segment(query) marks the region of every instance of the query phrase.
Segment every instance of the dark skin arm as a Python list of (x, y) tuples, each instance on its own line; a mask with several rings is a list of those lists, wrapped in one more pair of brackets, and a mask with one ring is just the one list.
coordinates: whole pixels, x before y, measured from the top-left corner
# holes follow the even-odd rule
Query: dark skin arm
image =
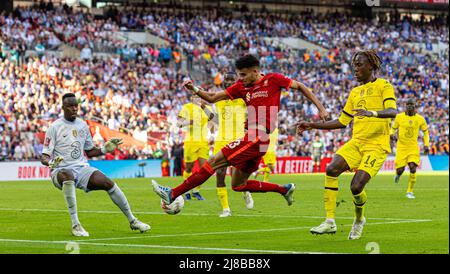
[(96, 147), (92, 148), (94, 149), (89, 150), (85, 150), (86, 155), (89, 157), (95, 157), (104, 155), (101, 150), (102, 149), (100, 149)]
[[(314, 129), (321, 129), (330, 130), (342, 128), (347, 127), (341, 123), (337, 118), (335, 120), (317, 123), (313, 123), (304, 121), (300, 121), (297, 125), (297, 129), (298, 135), (305, 130)], [(397, 114), (397, 110), (392, 108), (387, 109), (376, 112), (378, 113), (378, 118), (395, 118), (396, 114)], [(375, 115), (370, 111), (362, 109), (355, 109), (356, 114), (355, 112), (354, 116), (358, 117), (362, 117), (364, 116), (368, 117), (372, 117)]]
[[(398, 112), (396, 109), (390, 108), (388, 108), (383, 110), (377, 111), (378, 115), (376, 116), (379, 118), (395, 118)], [(362, 117), (364, 116), (368, 117), (372, 117), (375, 115), (370, 111), (362, 109), (354, 109), (355, 112), (354, 116), (358, 116)]]
[(200, 105), (201, 107), (208, 117), (208, 121), (211, 121), (213, 118), (214, 120), (215, 114), (208, 109), (205, 104), (201, 103), (203, 104)]

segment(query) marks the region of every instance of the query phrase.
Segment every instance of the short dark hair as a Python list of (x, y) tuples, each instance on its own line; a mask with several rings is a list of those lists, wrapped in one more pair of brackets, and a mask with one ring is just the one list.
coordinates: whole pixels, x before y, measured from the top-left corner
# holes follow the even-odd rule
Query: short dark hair
[(249, 54), (241, 57), (237, 60), (236, 60), (235, 64), (236, 68), (240, 70), (240, 69), (256, 67), (259, 67), (260, 65), (259, 60), (253, 55)]
[(407, 98), (406, 104), (414, 104), (415, 105), (416, 104), (416, 100), (413, 98), (409, 98), (408, 100)]
[(74, 93), (65, 93), (62, 98), (62, 101), (64, 101), (64, 99), (72, 97), (76, 98), (74, 97), (76, 97)]

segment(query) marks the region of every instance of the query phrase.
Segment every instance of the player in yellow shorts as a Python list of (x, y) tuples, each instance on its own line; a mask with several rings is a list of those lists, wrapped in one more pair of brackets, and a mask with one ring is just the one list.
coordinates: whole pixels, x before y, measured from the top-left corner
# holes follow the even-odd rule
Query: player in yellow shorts
[(420, 163), (420, 150), (418, 142), (419, 131), (422, 130), (424, 137), (424, 153), (428, 155), (429, 139), (429, 134), (426, 121), (422, 116), (416, 113), (415, 100), (411, 98), (406, 102), (406, 111), (397, 115), (394, 121), (391, 132), (393, 138), (398, 128), (397, 151), (395, 161), (396, 175), (394, 179), (394, 183), (398, 183), (401, 176), (405, 169), (406, 165), (408, 165), (410, 172), (406, 197), (412, 199), (414, 199), (413, 189), (416, 182), (416, 169)]
[[(196, 160), (198, 160), (199, 166), (202, 166), (209, 157), (208, 130), (208, 123), (214, 116), (210, 109), (203, 104), (198, 96), (192, 95), (193, 96), (192, 100), (197, 103), (188, 103), (183, 106), (178, 115), (178, 126), (185, 129), (184, 150), (185, 169), (182, 176), (186, 179), (190, 176)], [(204, 200), (199, 191), (199, 187), (192, 190), (192, 196), (199, 200)], [(186, 193), (185, 198), (187, 200), (191, 200), (191, 193)]]
[(338, 192), (338, 176), (348, 170), (357, 170), (351, 182), (350, 188), (353, 195), (353, 202), (355, 206), (355, 218), (348, 239), (352, 240), (360, 238), (365, 223), (364, 206), (367, 200), (367, 196), (364, 187), (377, 173), (390, 152), (390, 122), (397, 114), (396, 100), (393, 87), (387, 80), (375, 77), (373, 73), (381, 68), (381, 60), (374, 50), (357, 51), (353, 56), (351, 62), (357, 80), (361, 85), (352, 89), (339, 119), (317, 123), (301, 121), (298, 125), (298, 132), (314, 128), (326, 130), (344, 128), (353, 120), (353, 138), (337, 151), (332, 161), (326, 168), (324, 199), (326, 214), (326, 220), (317, 227), (313, 227), (309, 232), (316, 234), (336, 233), (335, 213), (336, 209), (336, 200)]
[(270, 173), (274, 171), (276, 163), (276, 149), (278, 141), (278, 136), (279, 132), (277, 127), (270, 135), (270, 143), (266, 153), (262, 158), (264, 163), (264, 167), (263, 167), (257, 171), (256, 172), (254, 177), (256, 179), (258, 175), (262, 173), (264, 176), (262, 181), (269, 182), (269, 177)]
[[(214, 117), (214, 121), (217, 125), (217, 134), (214, 145), (214, 156), (225, 146), (231, 142), (240, 138), (246, 135), (244, 131), (247, 111), (245, 102), (241, 99), (230, 100), (228, 99), (220, 101), (215, 104), (216, 114)], [(218, 217), (227, 217), (231, 216), (231, 212), (228, 200), (228, 194), (225, 182), (226, 172), (227, 168), (221, 168), (216, 170), (216, 180), (217, 194), (222, 207), (222, 212)], [(223, 87), (224, 89), (234, 84), (236, 78), (234, 73), (227, 73), (224, 78)], [(247, 209), (253, 209), (253, 200), (250, 192), (247, 191), (243, 193)], [(234, 171), (234, 167), (232, 167), (232, 172)]]

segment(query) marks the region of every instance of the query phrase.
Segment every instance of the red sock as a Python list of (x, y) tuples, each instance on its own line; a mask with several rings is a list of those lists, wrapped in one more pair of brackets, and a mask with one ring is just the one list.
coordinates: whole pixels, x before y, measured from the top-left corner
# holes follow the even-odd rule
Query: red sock
[(284, 186), (272, 183), (265, 182), (254, 180), (247, 180), (247, 183), (239, 186), (231, 188), (235, 191), (239, 191), (260, 192), (277, 192), (281, 194), (286, 194), (287, 190)]
[(176, 187), (172, 189), (172, 199), (174, 199), (186, 192), (200, 185), (210, 178), (215, 172), (215, 170), (210, 166), (208, 162), (205, 162), (203, 166), (196, 172), (195, 172), (184, 181), (183, 183)]

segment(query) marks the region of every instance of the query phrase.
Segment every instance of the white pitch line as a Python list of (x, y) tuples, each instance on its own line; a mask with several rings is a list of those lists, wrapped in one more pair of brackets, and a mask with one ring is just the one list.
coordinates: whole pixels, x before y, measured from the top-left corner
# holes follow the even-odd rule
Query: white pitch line
[[(316, 216), (294, 215), (287, 216), (285, 215), (277, 215), (255, 214), (233, 214), (234, 217), (255, 217), (278, 218), (302, 218), (321, 219), (325, 218), (322, 216)], [(53, 209), (28, 209), (6, 208), (0, 208), (0, 211), (16, 211), (45, 212), (67, 212), (67, 210)], [(118, 210), (116, 211), (89, 210), (78, 210), (78, 213), (84, 213), (107, 214), (118, 214), (122, 215), (123, 213)], [(411, 219), (389, 218), (380, 218), (372, 217), (369, 219), (376, 220), (381, 220), (404, 221), (432, 221), (427, 219)], [(217, 214), (201, 213), (182, 213), (182, 215), (187, 216), (217, 216)], [(168, 215), (163, 212), (143, 212), (135, 211), (134, 214), (149, 215)], [(339, 217), (339, 219), (349, 219), (353, 220), (355, 217)]]
[[(196, 250), (219, 251), (239, 252), (250, 253), (267, 253), (274, 254), (272, 253), (287, 254), (345, 254), (343, 253), (314, 252), (291, 251), (281, 250), (269, 250), (247, 249), (223, 248), (204, 247), (182, 246), (175, 246), (155, 245), (133, 244), (120, 244), (102, 243), (98, 243), (76, 242), (81, 245), (106, 246), (128, 247), (147, 248), (154, 248), (177, 249), (189, 249)], [(58, 244), (66, 244), (74, 242), (72, 241), (55, 241), (33, 240), (9, 239), (0, 239), (0, 242), (7, 242), (30, 243), (35, 243)]]
[[(310, 229), (312, 226), (306, 226), (302, 227), (277, 228), (271, 229), (264, 229), (233, 231), (204, 232), (193, 233), (173, 234), (150, 235), (140, 236), (123, 237), (107, 238), (88, 239), (78, 240), (73, 240), (76, 242), (99, 241), (121, 240), (134, 239), (154, 238), (171, 237), (179, 237), (194, 236), (217, 235), (231, 234), (248, 233), (257, 233), (277, 231), (299, 230), (306, 229)], [(366, 225), (377, 225), (392, 224), (405, 223), (428, 222), (433, 220), (417, 220), (415, 221), (396, 221), (384, 222), (366, 223)], [(345, 224), (341, 226), (350, 226), (353, 224)]]

